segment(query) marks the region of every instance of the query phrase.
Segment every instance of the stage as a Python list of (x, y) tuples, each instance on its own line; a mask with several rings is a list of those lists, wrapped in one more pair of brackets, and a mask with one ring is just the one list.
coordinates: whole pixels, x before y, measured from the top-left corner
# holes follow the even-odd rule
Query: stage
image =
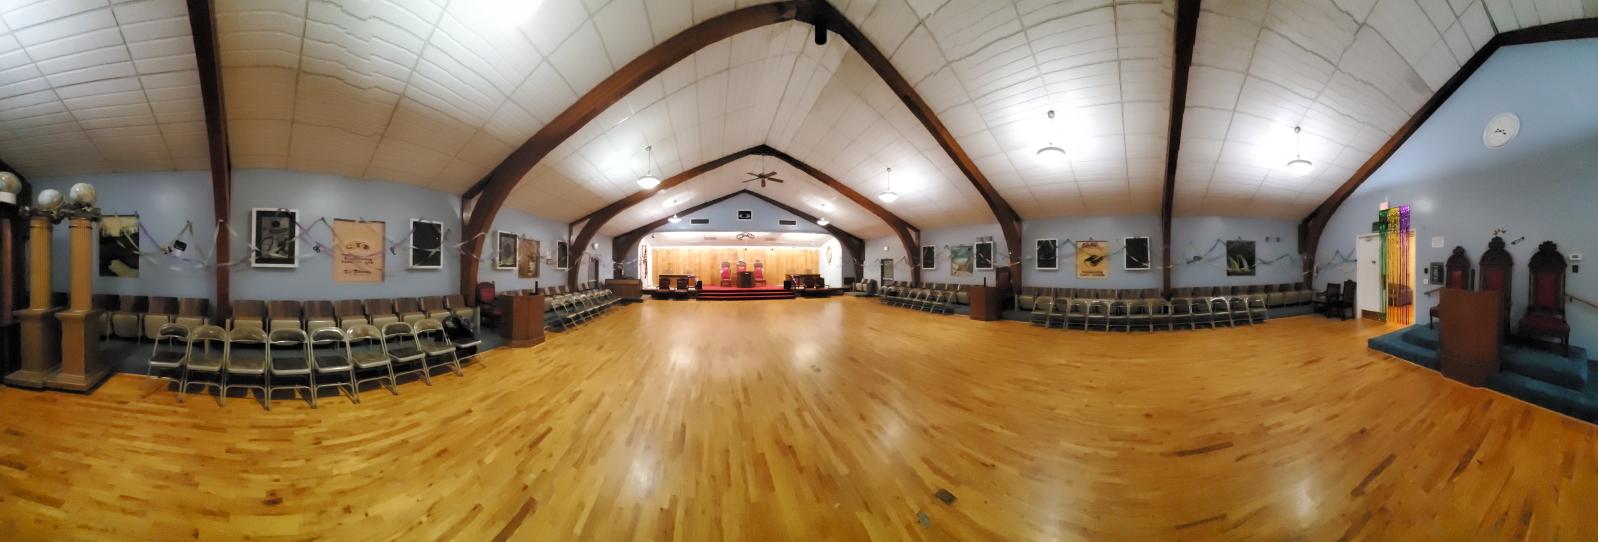
[(725, 287), (709, 284), (705, 284), (703, 288), (699, 293), (698, 298), (702, 300), (759, 300), (782, 299), (792, 299), (796, 296), (792, 291), (784, 290), (781, 285), (746, 288), (730, 287)]

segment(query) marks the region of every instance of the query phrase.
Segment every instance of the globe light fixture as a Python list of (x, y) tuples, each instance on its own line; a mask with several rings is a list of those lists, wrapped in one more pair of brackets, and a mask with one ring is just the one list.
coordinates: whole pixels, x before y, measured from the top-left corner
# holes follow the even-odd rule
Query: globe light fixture
[(11, 172), (0, 172), (0, 202), (13, 205), (16, 205), (16, 198), (21, 189), (21, 181), (19, 177)]
[(97, 200), (97, 191), (91, 184), (79, 182), (73, 185), (69, 188), (68, 197), (71, 203), (80, 208), (92, 208)]
[(60, 208), (65, 201), (63, 196), (58, 190), (52, 189), (45, 189), (40, 192), (36, 198), (36, 202), (39, 209), (45, 211), (54, 211)]
[(885, 203), (892, 203), (897, 200), (898, 194), (892, 190), (892, 171), (891, 167), (887, 167), (887, 189), (879, 193), (878, 196), (879, 200)]
[(652, 146), (646, 146), (646, 151), (647, 155), (646, 162), (646, 174), (638, 179), (637, 182), (641, 189), (650, 189), (657, 186), (662, 182), (659, 178), (652, 175), (653, 167), (652, 150)]
[(1301, 155), (1301, 127), (1295, 126), (1294, 131), (1296, 140), (1295, 145), (1296, 150), (1295, 155), (1295, 159), (1288, 161), (1285, 166), (1285, 170), (1291, 174), (1301, 176), (1307, 174), (1312, 170), (1313, 166), (1311, 161), (1303, 159)]
[(1055, 111), (1051, 109), (1046, 113), (1049, 120), (1049, 139), (1047, 145), (1038, 149), (1035, 154), (1039, 159), (1046, 162), (1055, 163), (1062, 161), (1066, 158), (1066, 151), (1062, 148), (1054, 144), (1052, 137), (1055, 131), (1054, 125)]
[(830, 222), (824, 217), (818, 219), (816, 223), (821, 226), (827, 226)]

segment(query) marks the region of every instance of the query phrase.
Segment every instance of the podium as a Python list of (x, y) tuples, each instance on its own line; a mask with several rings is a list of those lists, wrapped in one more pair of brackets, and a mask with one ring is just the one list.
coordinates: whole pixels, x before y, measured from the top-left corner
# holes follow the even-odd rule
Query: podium
[(495, 302), (501, 313), (499, 332), (510, 347), (519, 348), (535, 346), (544, 342), (544, 297), (541, 293), (529, 295), (504, 295), (496, 297)]
[(999, 288), (995, 286), (980, 285), (971, 287), (969, 298), (970, 308), (969, 318), (973, 320), (986, 321), (1000, 320), (1002, 302), (1006, 294)]
[(619, 298), (641, 300), (643, 295), (643, 289), (641, 280), (637, 279), (607, 279), (604, 286), (609, 289)]
[(1501, 309), (1506, 292), (1498, 290), (1470, 291), (1454, 288), (1446, 288), (1440, 291), (1439, 318), (1439, 368), (1444, 376), (1473, 386), (1485, 386), (1488, 378), (1499, 371), (1504, 321)]

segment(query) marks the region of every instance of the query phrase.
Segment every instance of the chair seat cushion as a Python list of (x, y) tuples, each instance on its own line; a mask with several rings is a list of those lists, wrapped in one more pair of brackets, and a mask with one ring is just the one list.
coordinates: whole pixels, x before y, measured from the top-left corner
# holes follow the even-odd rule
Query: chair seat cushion
[(339, 372), (351, 370), (352, 365), (349, 359), (341, 355), (315, 355), (316, 369), (319, 372)]
[(358, 368), (364, 369), (376, 367), (381, 367), (390, 363), (390, 358), (382, 352), (374, 351), (364, 351), (360, 352), (356, 352), (352, 355), (353, 361)]
[(304, 355), (296, 352), (292, 354), (282, 354), (274, 353), (272, 360), (272, 370), (273, 374), (297, 375), (309, 374), (311, 368), (309, 362)]
[(155, 352), (149, 360), (149, 364), (153, 366), (164, 367), (175, 367), (179, 366), (186, 356), (186, 352), (171, 350)]
[(191, 358), (186, 361), (187, 366), (191, 371), (214, 372), (220, 371), (222, 363), (222, 357), (214, 357), (196, 356)]
[(234, 353), (229, 355), (227, 362), (227, 372), (232, 373), (257, 374), (264, 374), (266, 365), (264, 356), (257, 353), (250, 353), (242, 354)]
[(409, 346), (401, 346), (399, 347), (389, 347), (388, 352), (389, 356), (395, 361), (413, 361), (423, 355), (421, 351)]
[(1521, 329), (1527, 332), (1554, 335), (1568, 334), (1570, 329), (1568, 322), (1555, 316), (1544, 314), (1528, 314), (1520, 320)]

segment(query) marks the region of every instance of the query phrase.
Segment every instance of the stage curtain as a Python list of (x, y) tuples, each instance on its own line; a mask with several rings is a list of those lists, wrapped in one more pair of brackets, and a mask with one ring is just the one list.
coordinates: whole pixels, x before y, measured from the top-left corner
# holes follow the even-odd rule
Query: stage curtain
[(695, 274), (708, 286), (720, 285), (720, 262), (727, 261), (735, 274), (737, 261), (742, 257), (751, 273), (757, 260), (764, 263), (764, 275), (768, 286), (780, 286), (784, 276), (791, 273), (820, 273), (819, 249), (803, 247), (653, 247), (648, 285), (658, 285), (658, 274)]

